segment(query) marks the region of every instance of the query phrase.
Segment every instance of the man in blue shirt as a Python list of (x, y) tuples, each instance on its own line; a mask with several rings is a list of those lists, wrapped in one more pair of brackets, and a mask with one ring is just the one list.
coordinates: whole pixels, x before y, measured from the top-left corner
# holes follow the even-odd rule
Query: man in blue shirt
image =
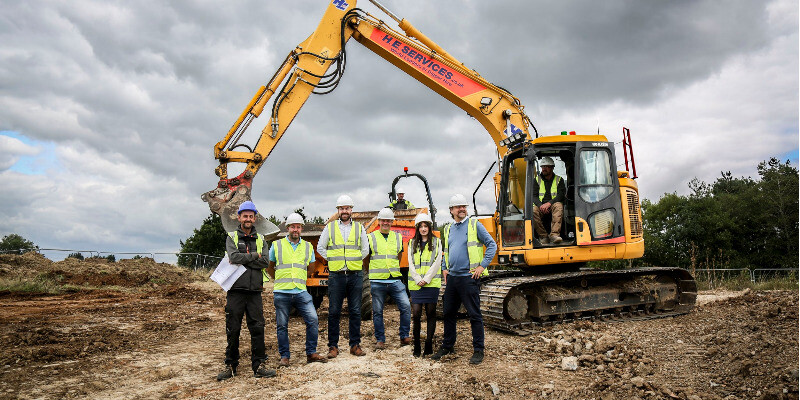
[(446, 226), (442, 230), (444, 253), (442, 268), (446, 287), (443, 295), (444, 335), (441, 347), (431, 358), (438, 361), (442, 356), (453, 353), (456, 339), (456, 316), (460, 306), (464, 305), (469, 316), (473, 340), (473, 353), (469, 364), (480, 364), (484, 357), (484, 327), (480, 307), (480, 278), (487, 275), (486, 269), (496, 253), (497, 245), (481, 223), (474, 219), (467, 218), (467, 201), (463, 195), (457, 194), (450, 198), (450, 212), (455, 222)]

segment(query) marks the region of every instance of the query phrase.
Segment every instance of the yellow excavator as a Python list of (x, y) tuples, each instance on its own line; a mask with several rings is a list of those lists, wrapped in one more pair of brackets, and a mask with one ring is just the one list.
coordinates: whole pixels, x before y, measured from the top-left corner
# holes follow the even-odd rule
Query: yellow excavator
[[(212, 211), (219, 214), (227, 231), (235, 230), (237, 205), (250, 198), (253, 179), (310, 95), (328, 93), (336, 88), (346, 68), (346, 43), (352, 38), (472, 116), (484, 127), (497, 147), (499, 171), (494, 174), (497, 208), (490, 214), (474, 213), (499, 245), (490, 275), (482, 280), (481, 305), (486, 324), (495, 328), (521, 334), (529, 333), (531, 328), (555, 322), (591, 318), (630, 319), (651, 318), (690, 312), (696, 300), (696, 283), (687, 270), (676, 268), (645, 268), (605, 271), (582, 268), (590, 261), (639, 258), (645, 249), (637, 184), (627, 171), (618, 171), (614, 145), (603, 135), (578, 135), (573, 132), (541, 137), (517, 97), (472, 71), (405, 20), (396, 16), (375, 0), (369, 0), (398, 24), (399, 31), (356, 6), (356, 0), (331, 0), (315, 32), (291, 51), (267, 85), (261, 86), (224, 138), (214, 146), (215, 157), (219, 162), (216, 172), (220, 179), (217, 188), (202, 195)], [(561, 243), (548, 243), (534, 234), (534, 198), (541, 191), (536, 180), (541, 162), (546, 159), (566, 185)], [(245, 131), (267, 106), (269, 120), (254, 147), (240, 142)], [(257, 223), (258, 231), (274, 239), (280, 229), (262, 218)], [(245, 163), (245, 170), (236, 177), (228, 177), (228, 163)]]

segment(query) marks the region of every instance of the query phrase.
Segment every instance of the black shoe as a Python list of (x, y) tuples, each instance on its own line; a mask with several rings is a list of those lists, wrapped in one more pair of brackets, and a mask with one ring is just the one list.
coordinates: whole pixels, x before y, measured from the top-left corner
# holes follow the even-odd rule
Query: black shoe
[(481, 350), (475, 350), (469, 361), (469, 364), (479, 364), (483, 361), (484, 357), (484, 352)]
[(261, 378), (268, 377), (266, 378), (274, 377), (278, 374), (277, 373), (275, 369), (269, 369), (265, 367), (264, 363), (261, 363), (258, 368), (254, 370), (254, 377), (257, 378)]
[(216, 380), (221, 381), (229, 379), (235, 376), (236, 374), (236, 367), (230, 365), (226, 365), (224, 370), (218, 374)]
[(421, 346), (419, 341), (415, 341), (414, 343), (413, 352), (413, 356), (416, 357), (420, 357), (421, 353)]
[(454, 354), (454, 350), (451, 348), (440, 347), (436, 353), (431, 356), (432, 361), (433, 360), (438, 361), (442, 356), (450, 354)]
[(433, 347), (432, 341), (426, 341), (425, 344), (424, 351), (422, 354), (423, 357), (429, 355), (433, 354), (432, 345)]

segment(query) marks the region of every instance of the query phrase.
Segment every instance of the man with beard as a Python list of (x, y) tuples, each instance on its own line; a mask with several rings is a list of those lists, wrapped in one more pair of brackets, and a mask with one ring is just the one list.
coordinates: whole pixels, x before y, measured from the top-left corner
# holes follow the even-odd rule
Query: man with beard
[(498, 247), (485, 228), (476, 218), (467, 218), (466, 208), (468, 204), (465, 197), (459, 193), (451, 197), (449, 204), (450, 213), (455, 222), (442, 228), (443, 263), (442, 268), (446, 287), (442, 298), (443, 304), (443, 315), (444, 335), (441, 347), (430, 359), (439, 360), (442, 356), (453, 353), (456, 339), (457, 312), (463, 302), (469, 317), (473, 340), (473, 354), (469, 361), (470, 365), (482, 363), (484, 356), (484, 329), (480, 306), (480, 277), (488, 275), (487, 267), (493, 258)]
[(285, 221), (288, 232), (286, 237), (275, 242), (269, 253), (270, 262), (267, 272), (274, 282), (274, 301), (276, 316), (276, 328), (280, 358), (279, 367), (288, 367), (290, 363), (290, 351), (288, 331), (289, 314), (293, 306), (302, 317), (306, 325), (306, 347), (307, 363), (318, 362), (327, 362), (326, 358), (317, 354), (318, 326), (318, 318), (314, 305), (312, 297), (306, 289), (306, 281), (313, 270), (307, 267), (315, 260), (313, 246), (300, 238), (304, 221), (303, 217), (297, 213), (291, 213)]
[(226, 347), (225, 369), (217, 375), (217, 380), (221, 381), (232, 378), (236, 374), (239, 361), (239, 341), (242, 319), (245, 314), (251, 339), (251, 366), (256, 378), (276, 376), (276, 370), (266, 368), (264, 329), (265, 325), (262, 296), (263, 286), (263, 270), (267, 265), (267, 258), (264, 252), (264, 237), (258, 234), (254, 225), (257, 213), (255, 205), (250, 201), (245, 201), (238, 209), (239, 228), (235, 231), (229, 232), (226, 241), (226, 250), (230, 263), (243, 265), (247, 270), (236, 280), (227, 294), (225, 310), (226, 318), (227, 348)]
[(336, 206), (338, 213), (338, 220), (328, 223), (321, 233), (317, 247), (318, 253), (327, 260), (329, 272), (328, 286), (329, 304), (328, 329), (328, 359), (334, 358), (339, 354), (338, 345), (339, 339), (341, 311), (344, 299), (347, 296), (349, 319), (349, 338), (350, 354), (357, 356), (366, 355), (360, 347), (361, 309), (361, 300), (363, 284), (362, 260), (369, 254), (369, 243), (365, 230), (361, 224), (351, 219), (354, 202), (348, 195), (342, 195), (337, 200)]

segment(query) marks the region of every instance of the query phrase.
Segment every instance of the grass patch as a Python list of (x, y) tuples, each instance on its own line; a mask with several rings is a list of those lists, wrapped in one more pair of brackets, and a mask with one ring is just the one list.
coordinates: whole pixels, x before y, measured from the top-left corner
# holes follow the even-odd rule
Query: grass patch
[(64, 276), (58, 275), (53, 276), (46, 274), (40, 274), (32, 279), (28, 279), (23, 277), (18, 277), (0, 280), (0, 291), (27, 293), (60, 294), (64, 292), (61, 282)]
[(721, 277), (717, 277), (699, 276), (695, 277), (698, 286), (698, 290), (705, 290), (720, 289), (738, 291), (746, 289), (757, 290), (791, 290), (798, 291), (799, 289), (797, 277), (793, 275), (783, 276), (779, 276), (752, 282), (749, 273), (742, 273), (733, 276)]

